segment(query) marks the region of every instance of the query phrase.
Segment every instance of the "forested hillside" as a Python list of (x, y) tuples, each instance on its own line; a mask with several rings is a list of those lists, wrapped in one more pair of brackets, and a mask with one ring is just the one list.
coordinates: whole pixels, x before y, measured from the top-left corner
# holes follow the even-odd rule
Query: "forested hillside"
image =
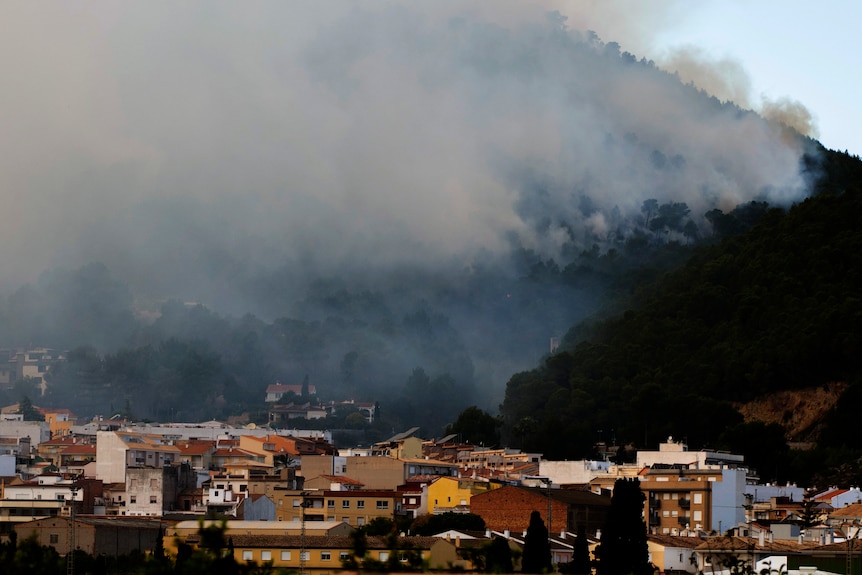
[(576, 457), (590, 455), (597, 440), (652, 449), (669, 435), (686, 439), (692, 448), (735, 448), (757, 458), (767, 481), (806, 471), (797, 468), (792, 456), (778, 462), (778, 453), (786, 455), (785, 438), (782, 428), (743, 421), (732, 402), (744, 402), (782, 390), (812, 387), (838, 381), (850, 384), (841, 402), (822, 427), (819, 448), (862, 448), (858, 434), (849, 431), (850, 415), (859, 405), (862, 358), (862, 298), (859, 293), (862, 265), (862, 164), (857, 157), (831, 152), (822, 163), (808, 165), (817, 193), (787, 210), (768, 209), (752, 230), (697, 249), (687, 264), (652, 283), (636, 286), (626, 309), (612, 318), (581, 324), (567, 334), (564, 352), (548, 357), (538, 369), (515, 375), (509, 382), (502, 410), (511, 439), (530, 449), (543, 449), (549, 457)]

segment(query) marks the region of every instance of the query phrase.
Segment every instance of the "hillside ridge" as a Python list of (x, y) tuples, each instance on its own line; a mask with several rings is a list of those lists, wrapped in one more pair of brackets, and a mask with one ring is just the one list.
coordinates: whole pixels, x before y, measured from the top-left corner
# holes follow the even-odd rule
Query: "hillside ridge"
[(847, 382), (831, 382), (831, 383), (803, 389), (777, 391), (748, 402), (733, 405), (742, 414), (746, 422), (760, 421), (767, 424), (776, 423), (782, 426), (786, 431), (786, 437), (796, 448), (815, 441), (820, 425), (835, 406), (848, 386)]

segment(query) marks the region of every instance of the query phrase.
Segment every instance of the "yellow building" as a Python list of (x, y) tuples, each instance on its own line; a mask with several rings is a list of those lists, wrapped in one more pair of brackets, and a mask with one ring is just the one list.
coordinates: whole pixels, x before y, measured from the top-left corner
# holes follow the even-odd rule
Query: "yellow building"
[(49, 424), (49, 428), (51, 433), (51, 437), (69, 436), (71, 427), (76, 422), (76, 417), (67, 409), (48, 409), (40, 408), (40, 412), (44, 415), (45, 421)]
[[(271, 562), (274, 568), (283, 568), (321, 575), (343, 571), (342, 562), (353, 558), (353, 544), (350, 537), (333, 537), (286, 535), (277, 536), (233, 535), (234, 557), (238, 562), (259, 564)], [(392, 549), (386, 537), (367, 537), (367, 553), (364, 560), (391, 564), (395, 561), (404, 565), (419, 565), (432, 569), (445, 569), (458, 560), (456, 549), (452, 543), (440, 538), (428, 537), (399, 537), (396, 548)]]
[(429, 484), (427, 490), (427, 514), (450, 512), (468, 512), (472, 495), (489, 491), (501, 486), (502, 484), (465, 478), (447, 477), (437, 477)]

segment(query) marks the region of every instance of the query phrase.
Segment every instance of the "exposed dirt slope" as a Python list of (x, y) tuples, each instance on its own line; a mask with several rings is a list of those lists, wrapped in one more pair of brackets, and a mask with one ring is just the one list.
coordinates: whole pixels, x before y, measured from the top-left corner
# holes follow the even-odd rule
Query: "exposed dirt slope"
[(777, 392), (745, 404), (735, 405), (747, 422), (760, 420), (765, 423), (777, 423), (785, 427), (787, 440), (794, 442), (808, 442), (815, 441), (819, 425), (834, 406), (848, 385), (842, 381), (812, 388)]

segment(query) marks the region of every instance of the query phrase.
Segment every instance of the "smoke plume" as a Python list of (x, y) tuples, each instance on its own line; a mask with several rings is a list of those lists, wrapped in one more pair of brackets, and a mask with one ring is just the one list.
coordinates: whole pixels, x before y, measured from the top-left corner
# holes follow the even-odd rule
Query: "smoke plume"
[[(350, 271), (389, 270), (408, 264), (429, 271), (440, 265), (457, 268), (506, 252), (513, 242), (551, 258), (628, 234), (646, 198), (686, 203), (699, 224), (705, 211), (757, 198), (787, 203), (805, 192), (796, 171), (801, 149), (759, 118), (711, 105), (616, 42), (589, 32), (618, 33), (638, 45), (644, 19), (613, 2), (584, 3), (560, 13), (556, 2), (431, 3), (257, 2), (251, 4), (146, 2), (133, 4), (24, 3), (7, 6), (0, 28), (0, 59), (6, 76), (0, 98), (0, 183), (6, 206), (0, 221), (2, 286), (12, 288), (52, 266), (72, 267), (99, 260), (138, 290), (249, 308), (251, 296), (237, 286), (276, 269), (289, 269), (292, 281)], [(723, 84), (700, 85), (726, 99), (742, 100), (747, 87), (732, 63), (726, 63)], [(769, 116), (802, 130), (805, 111), (781, 101), (765, 107)], [(688, 69), (705, 67), (675, 59), (684, 82)]]

